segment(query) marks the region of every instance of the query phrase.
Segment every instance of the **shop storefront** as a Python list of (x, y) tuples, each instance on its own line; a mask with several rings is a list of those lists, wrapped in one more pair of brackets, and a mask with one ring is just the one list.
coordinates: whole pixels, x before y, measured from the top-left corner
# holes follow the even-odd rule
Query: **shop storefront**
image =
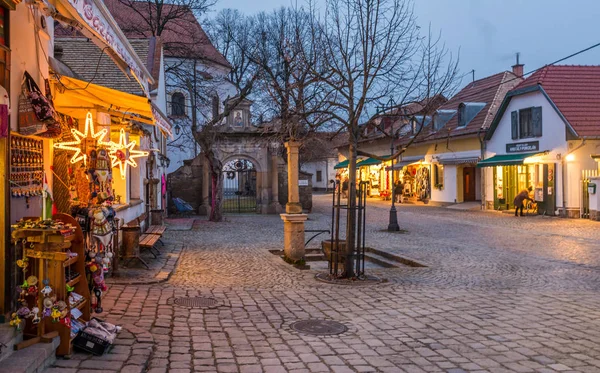
[(493, 209), (498, 210), (506, 210), (514, 208), (513, 201), (516, 195), (522, 191), (531, 189), (529, 193), (531, 198), (537, 203), (531, 208), (539, 214), (547, 214), (552, 215), (556, 208), (556, 190), (555, 182), (556, 164), (552, 162), (543, 163), (545, 160), (550, 161), (545, 157), (546, 153), (523, 153), (519, 154), (497, 155), (479, 162), (478, 167), (486, 167), (491, 171), (493, 184)]
[(392, 184), (392, 179), (391, 170), (388, 169), (391, 164), (391, 161), (387, 161), (383, 162), (373, 158), (367, 158), (357, 163), (357, 167), (359, 168), (359, 179), (368, 183), (367, 188), (368, 195), (371, 197), (378, 197), (387, 198), (391, 196)]
[(418, 156), (414, 156), (412, 157), (404, 157), (393, 166), (393, 169), (398, 172), (397, 177), (403, 182), (403, 197), (411, 201), (417, 201), (428, 202), (431, 197), (431, 166), (429, 163), (425, 163), (424, 157)]

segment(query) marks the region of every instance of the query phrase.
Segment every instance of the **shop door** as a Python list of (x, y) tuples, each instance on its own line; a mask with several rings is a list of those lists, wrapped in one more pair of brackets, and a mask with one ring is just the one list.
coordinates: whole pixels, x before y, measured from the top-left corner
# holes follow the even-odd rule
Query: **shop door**
[(468, 201), (476, 201), (476, 175), (475, 177), (476, 172), (474, 167), (465, 167), (463, 170), (463, 201), (467, 202)]

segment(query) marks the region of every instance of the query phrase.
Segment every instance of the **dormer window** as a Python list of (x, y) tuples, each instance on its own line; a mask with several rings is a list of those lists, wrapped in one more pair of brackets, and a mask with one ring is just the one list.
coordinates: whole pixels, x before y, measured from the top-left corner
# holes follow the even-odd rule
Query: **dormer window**
[(467, 123), (466, 118), (466, 105), (463, 103), (461, 103), (458, 108), (458, 118), (457, 116), (458, 123), (458, 127), (465, 127)]

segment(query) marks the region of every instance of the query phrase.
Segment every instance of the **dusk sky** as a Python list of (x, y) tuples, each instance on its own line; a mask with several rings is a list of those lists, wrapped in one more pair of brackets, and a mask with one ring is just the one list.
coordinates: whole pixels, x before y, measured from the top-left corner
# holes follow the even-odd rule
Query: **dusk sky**
[[(527, 72), (600, 42), (600, 33), (597, 26), (600, 13), (600, 0), (453, 0), (416, 0), (414, 4), (418, 22), (424, 31), (430, 22), (433, 30), (441, 31), (447, 47), (454, 53), (460, 52), (460, 65), (461, 73), (465, 74), (474, 68), (476, 79), (509, 69), (515, 63), (515, 53), (519, 51)], [(270, 10), (291, 4), (289, 0), (263, 0), (259, 1), (237, 0), (219, 0), (215, 10), (226, 8), (236, 8), (247, 14)], [(592, 50), (561, 63), (564, 64), (579, 64), (596, 65), (600, 64), (600, 46)], [(472, 77), (468, 73), (462, 83), (467, 83)]]

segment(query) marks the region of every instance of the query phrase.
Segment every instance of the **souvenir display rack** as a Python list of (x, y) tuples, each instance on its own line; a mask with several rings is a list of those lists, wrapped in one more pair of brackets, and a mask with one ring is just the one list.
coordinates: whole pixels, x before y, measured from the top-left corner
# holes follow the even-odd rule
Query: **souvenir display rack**
[(42, 141), (13, 134), (11, 134), (11, 139), (10, 162), (11, 168), (10, 173), (11, 197), (30, 197), (42, 195), (43, 183), (43, 146)]
[[(62, 356), (70, 355), (72, 351), (72, 343), (71, 322), (86, 322), (90, 320), (90, 310), (91, 306), (90, 293), (85, 273), (86, 268), (83, 244), (83, 233), (75, 219), (65, 214), (55, 214), (52, 219), (62, 222), (66, 227), (71, 226), (75, 229), (37, 228), (24, 228), (14, 230), (12, 234), (14, 240), (24, 243), (23, 260), (19, 266), (24, 269), (25, 278), (34, 278), (40, 282), (35, 292), (29, 290), (29, 296), (24, 296), (26, 307), (32, 310), (36, 307), (41, 317), (36, 324), (35, 320), (38, 316), (36, 311), (23, 318), (26, 324), (24, 331), (26, 337), (39, 338), (50, 332), (58, 332), (61, 342), (55, 354)], [(72, 302), (73, 298), (71, 293), (78, 294), (77, 301)], [(53, 307), (47, 307), (50, 299)]]

